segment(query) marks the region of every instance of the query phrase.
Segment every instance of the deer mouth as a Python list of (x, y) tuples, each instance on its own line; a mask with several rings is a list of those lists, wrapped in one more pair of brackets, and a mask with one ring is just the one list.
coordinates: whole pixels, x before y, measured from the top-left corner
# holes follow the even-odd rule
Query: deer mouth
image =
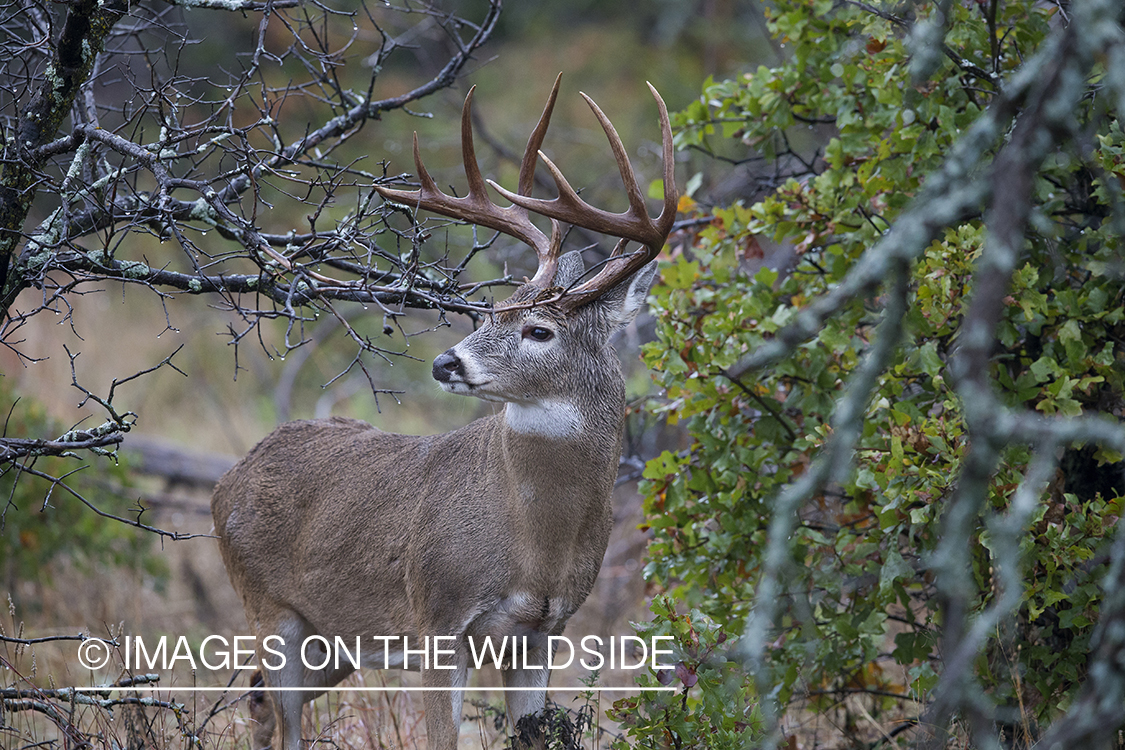
[(494, 381), (488, 380), (476, 383), (461, 379), (438, 380), (440, 387), (447, 392), (463, 395), (469, 395), (488, 400), (501, 400), (494, 395), (482, 390), (486, 386)]

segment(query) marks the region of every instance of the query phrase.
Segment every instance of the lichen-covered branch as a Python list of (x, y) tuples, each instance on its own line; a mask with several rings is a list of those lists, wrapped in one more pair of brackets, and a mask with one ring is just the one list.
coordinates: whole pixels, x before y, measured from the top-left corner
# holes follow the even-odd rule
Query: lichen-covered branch
[[(986, 649), (1025, 601), (1021, 539), (1042, 507), (1049, 483), (1055, 478), (1062, 450), (1076, 444), (1098, 445), (1113, 454), (1125, 454), (1125, 424), (1105, 416), (1045, 414), (1002, 399), (997, 381), (997, 354), (1013, 276), (1024, 263), (1035, 220), (1037, 186), (1046, 158), (1086, 138), (1074, 117), (1094, 80), (1101, 80), (1112, 102), (1125, 105), (1125, 69), (1106, 62), (1124, 60), (1123, 8), (1107, 0), (1073, 2), (1067, 20), (1006, 82), (997, 80), (989, 109), (966, 131), (939, 170), (929, 175), (920, 194), (879, 242), (867, 250), (839, 284), (795, 313), (791, 322), (724, 372), (732, 381), (793, 356), (799, 348), (822, 333), (829, 318), (888, 287), (880, 331), (837, 402), (831, 427), (816, 459), (772, 503), (768, 546), (743, 649), (763, 696), (771, 689), (768, 652), (777, 636), (782, 609), (812, 626), (811, 611), (798, 592), (786, 599), (786, 582), (794, 573), (792, 546), (800, 507), (848, 476), (870, 397), (900, 341), (902, 320), (917, 301), (909, 299), (909, 268), (950, 226), (982, 215), (987, 237), (971, 273), (971, 296), (945, 367), (969, 433), (955, 486), (941, 507), (941, 535), (925, 566), (931, 571), (941, 612), (941, 679), (919, 723), (923, 740), (942, 747), (955, 717), (980, 747), (995, 747), (998, 715), (975, 671)], [(1087, 689), (1044, 738), (1043, 747), (1077, 747), (1105, 741), (1124, 719), (1125, 672), (1119, 664), (1125, 638), (1121, 591), (1125, 532), (1118, 523)], [(1031, 454), (1024, 476), (1001, 513), (988, 503), (995, 473), (1014, 447)], [(981, 525), (986, 527), (995, 590), (986, 607), (966, 550), (979, 542)], [(940, 33), (930, 41), (941, 50)]]
[[(755, 599), (755, 607), (747, 623), (744, 655), (752, 673), (758, 676), (760, 693), (769, 694), (768, 671), (762, 668), (769, 634), (780, 610), (784, 580), (792, 563), (788, 548), (800, 505), (815, 494), (824, 491), (829, 482), (838, 481), (850, 465), (856, 441), (863, 428), (863, 420), (871, 394), (880, 375), (891, 362), (903, 334), (903, 322), (908, 307), (909, 267), (903, 259), (892, 261), (888, 278), (887, 301), (871, 347), (838, 403), (833, 419), (833, 429), (819, 456), (802, 476), (787, 487), (776, 500), (770, 522), (766, 562)], [(768, 714), (775, 743), (779, 743), (777, 717)], [(796, 608), (808, 620), (813, 614), (799, 602)]]
[(22, 287), (12, 260), (17, 254), (22, 229), (38, 190), (36, 174), (39, 163), (33, 153), (53, 138), (85, 85), (110, 31), (126, 10), (126, 3), (80, 0), (69, 6), (63, 28), (53, 48), (53, 55), (38, 81), (33, 83), (35, 90), (29, 102), (15, 117), (4, 146), (3, 169), (0, 173), (0, 320), (14, 298), (15, 289)]

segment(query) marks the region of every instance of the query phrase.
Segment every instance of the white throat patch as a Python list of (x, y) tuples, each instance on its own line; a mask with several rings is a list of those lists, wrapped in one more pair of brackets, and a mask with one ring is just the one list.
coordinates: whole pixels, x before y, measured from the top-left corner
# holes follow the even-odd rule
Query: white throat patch
[(579, 410), (569, 401), (550, 400), (532, 404), (520, 404), (512, 402), (507, 403), (504, 412), (507, 424), (514, 432), (556, 439), (564, 439), (576, 437), (583, 431), (584, 423)]

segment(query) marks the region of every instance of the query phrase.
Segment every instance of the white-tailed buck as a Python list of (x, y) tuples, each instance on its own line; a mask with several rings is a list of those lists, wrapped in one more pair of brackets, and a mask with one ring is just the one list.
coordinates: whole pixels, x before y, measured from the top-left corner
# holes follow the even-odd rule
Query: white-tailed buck
[[(488, 183), (513, 206), (501, 207), (491, 201), (474, 154), (470, 120), (471, 90), (463, 107), (461, 139), (469, 194), (460, 198), (441, 193), (422, 164), (415, 134), (414, 157), (421, 187), (414, 192), (377, 188), (387, 200), (471, 222), (515, 237), (535, 249), (539, 270), (492, 313), (480, 328), (434, 360), (432, 374), (445, 390), (505, 404), (503, 410), (449, 433), (429, 436), (390, 435), (355, 419), (333, 418), (284, 424), (263, 440), (218, 483), (211, 505), (223, 559), (258, 640), (258, 665), (276, 666), (281, 658), (263, 649), (264, 638), (280, 636), (266, 645), (286, 655), (284, 668), (261, 670), (267, 686), (289, 688), (252, 703), (256, 745), (299, 750), (302, 706), (353, 671), (347, 660), (313, 672), (302, 665), (300, 646), (308, 636), (340, 637), (351, 650), (359, 637), (365, 666), (419, 667), (424, 638), (442, 637), (442, 668), (422, 669), (429, 750), (455, 749), (470, 662), (469, 639), (527, 637), (527, 664), (544, 665), (549, 635), (558, 635), (592, 588), (606, 549), (611, 523), (611, 500), (623, 435), (624, 383), (609, 337), (634, 317), (645, 298), (676, 211), (672, 139), (666, 107), (654, 88), (663, 136), (664, 202), (659, 218), (651, 219), (620, 138), (602, 111), (583, 94), (607, 135), (628, 194), (629, 210), (618, 215), (587, 205), (540, 150), (558, 91), (558, 80), (526, 147), (515, 194)], [(510, 723), (544, 708), (547, 669), (520, 669), (524, 654), (502, 671), (505, 686), (534, 689), (506, 692)], [(588, 278), (577, 252), (561, 254), (560, 220), (620, 239), (610, 259)], [(552, 201), (531, 198), (536, 158), (543, 158), (560, 194)], [(551, 219), (550, 237), (531, 222), (529, 211)], [(628, 242), (640, 243), (640, 251), (625, 253)], [(403, 654), (403, 637), (413, 653)]]

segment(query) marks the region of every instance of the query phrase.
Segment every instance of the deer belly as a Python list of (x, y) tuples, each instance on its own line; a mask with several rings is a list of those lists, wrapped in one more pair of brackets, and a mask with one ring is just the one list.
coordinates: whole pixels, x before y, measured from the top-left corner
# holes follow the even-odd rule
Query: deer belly
[[(422, 664), (421, 658), (416, 654), (412, 655), (410, 661), (406, 662), (402, 638), (391, 638), (377, 637), (372, 639), (370, 646), (365, 648), (362, 654), (362, 666), (369, 669), (400, 669), (405, 668), (416, 672)], [(417, 645), (408, 641), (407, 648), (416, 649)]]
[(559, 634), (575, 608), (566, 598), (535, 595), (528, 592), (515, 592), (498, 601), (496, 606), (475, 618), (466, 631), (468, 635), (474, 637), (534, 636)]

